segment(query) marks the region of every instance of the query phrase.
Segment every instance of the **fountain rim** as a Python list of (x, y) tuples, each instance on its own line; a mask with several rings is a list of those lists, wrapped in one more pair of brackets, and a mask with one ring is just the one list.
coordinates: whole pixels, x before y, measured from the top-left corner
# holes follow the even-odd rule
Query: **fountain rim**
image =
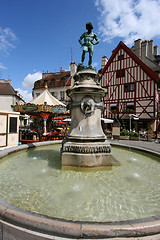
[[(121, 221), (95, 222), (97, 221), (75, 221), (58, 218), (35, 213), (15, 206), (0, 198), (0, 222), (3, 225), (9, 225), (15, 228), (19, 228), (21, 232), (26, 231), (32, 231), (35, 233), (47, 234), (47, 236), (55, 236), (77, 238), (85, 238), (92, 237), (90, 238), (123, 237), (136, 237), (147, 236), (156, 234), (160, 234), (160, 214), (153, 216), (145, 218), (136, 219)], [(31, 148), (43, 146), (56, 144), (60, 144), (63, 140), (58, 140), (54, 141), (51, 141), (35, 143), (22, 145), (9, 148), (0, 151), (0, 159), (8, 155), (13, 153)], [(111, 145), (119, 147), (137, 150), (148, 153), (153, 154), (160, 157), (160, 153), (155, 151), (140, 147), (131, 145), (127, 145), (123, 143), (110, 142)]]

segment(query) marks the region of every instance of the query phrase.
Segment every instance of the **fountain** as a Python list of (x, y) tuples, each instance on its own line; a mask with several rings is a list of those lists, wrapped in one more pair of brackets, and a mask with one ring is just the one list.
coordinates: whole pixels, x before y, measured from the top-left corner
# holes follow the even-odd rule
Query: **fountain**
[[(104, 239), (108, 238), (121, 239), (139, 238), (146, 236), (151, 236), (150, 240), (158, 237), (160, 233), (160, 219), (159, 210), (160, 206), (159, 181), (159, 176), (160, 166), (159, 161), (160, 153), (152, 152), (149, 156), (145, 153), (150, 151), (138, 148), (141, 152), (134, 151), (132, 146), (129, 149), (124, 145), (119, 148), (114, 148), (111, 155), (111, 147), (102, 130), (101, 125), (100, 117), (104, 107), (102, 102), (102, 98), (107, 92), (100, 87), (97, 73), (91, 65), (93, 52), (92, 45), (89, 51), (89, 66), (83, 67), (84, 56), (88, 49), (84, 45), (82, 56), (82, 63), (79, 64), (77, 73), (74, 77), (76, 82), (73, 87), (66, 92), (71, 99), (70, 105), (72, 120), (70, 129), (64, 141), (57, 141), (45, 142), (23, 145), (9, 149), (0, 152), (0, 229), (0, 239), (4, 240), (17, 239), (15, 240), (30, 239), (36, 240), (57, 239)], [(89, 32), (90, 37), (98, 43), (98, 39), (96, 35)], [(90, 31), (93, 27), (91, 23), (87, 23), (87, 27)], [(84, 38), (83, 33), (79, 40), (80, 41)], [(59, 149), (62, 142), (61, 154)], [(67, 167), (67, 171), (64, 171), (65, 167)]]
[[(101, 113), (104, 109), (104, 105), (102, 99), (106, 94), (106, 90), (101, 87), (99, 82), (98, 75), (95, 70), (91, 65), (92, 64), (93, 46), (99, 43), (99, 41), (96, 34), (92, 32), (93, 26), (91, 22), (89, 22), (85, 25), (88, 32), (83, 33), (79, 40), (80, 43), (83, 47), (82, 60), (80, 64), (78, 65), (77, 72), (74, 77), (75, 81), (74, 86), (66, 91), (71, 100), (69, 106), (71, 113), (71, 120), (72, 118), (70, 129), (62, 145), (62, 152), (61, 157), (63, 166), (90, 167), (97, 167), (117, 165), (119, 164), (117, 160), (111, 155), (111, 148), (102, 129), (101, 122)], [(86, 52), (89, 52), (89, 57), (88, 66), (84, 66), (83, 64), (85, 57)], [(82, 39), (84, 39), (84, 43), (82, 43)]]

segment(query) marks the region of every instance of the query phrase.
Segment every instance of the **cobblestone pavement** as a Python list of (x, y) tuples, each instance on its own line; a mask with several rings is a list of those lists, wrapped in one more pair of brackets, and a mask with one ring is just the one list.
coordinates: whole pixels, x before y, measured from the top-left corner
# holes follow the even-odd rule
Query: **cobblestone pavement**
[(158, 152), (160, 153), (160, 143), (157, 143), (153, 141), (152, 142), (146, 141), (141, 141), (143, 140), (138, 141), (126, 140), (114, 140), (109, 139), (107, 140), (111, 143), (114, 142), (112, 143), (116, 142), (114, 143), (124, 144), (130, 146), (134, 146), (143, 148)]

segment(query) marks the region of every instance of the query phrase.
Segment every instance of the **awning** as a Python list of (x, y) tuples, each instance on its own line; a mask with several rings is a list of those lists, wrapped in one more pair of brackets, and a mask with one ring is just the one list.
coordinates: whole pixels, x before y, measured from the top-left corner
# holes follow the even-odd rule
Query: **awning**
[(112, 103), (114, 104), (110, 104), (110, 107), (117, 107), (117, 103)]
[(126, 104), (128, 105), (126, 106), (134, 106), (134, 102), (130, 102)]
[[(111, 119), (109, 119), (101, 118), (102, 121), (104, 121), (104, 123), (113, 123), (115, 121)], [(66, 122), (70, 122), (71, 120), (71, 118), (67, 118), (62, 121)]]
[(109, 119), (101, 118), (102, 121), (104, 121), (104, 123), (113, 123), (115, 121), (111, 119)]
[(71, 122), (71, 118), (67, 118), (62, 121), (68, 122)]

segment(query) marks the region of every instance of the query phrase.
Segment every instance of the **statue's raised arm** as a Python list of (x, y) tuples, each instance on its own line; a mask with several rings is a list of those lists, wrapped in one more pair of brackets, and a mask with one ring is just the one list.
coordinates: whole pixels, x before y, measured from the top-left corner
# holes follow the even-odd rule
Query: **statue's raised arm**
[[(79, 41), (79, 42), (83, 48), (82, 58), (81, 59), (81, 63), (79, 65), (83, 66), (84, 61), (86, 52), (89, 52), (89, 59), (87, 68), (88, 67), (93, 67), (91, 66), (92, 62), (93, 50), (93, 45), (95, 45), (99, 43), (99, 42), (98, 38), (96, 34), (92, 32), (93, 26), (91, 22), (87, 22), (89, 23), (86, 23), (86, 28), (88, 31), (89, 32), (84, 32), (80, 37), (78, 41)], [(83, 43), (82, 41), (83, 39)]]

